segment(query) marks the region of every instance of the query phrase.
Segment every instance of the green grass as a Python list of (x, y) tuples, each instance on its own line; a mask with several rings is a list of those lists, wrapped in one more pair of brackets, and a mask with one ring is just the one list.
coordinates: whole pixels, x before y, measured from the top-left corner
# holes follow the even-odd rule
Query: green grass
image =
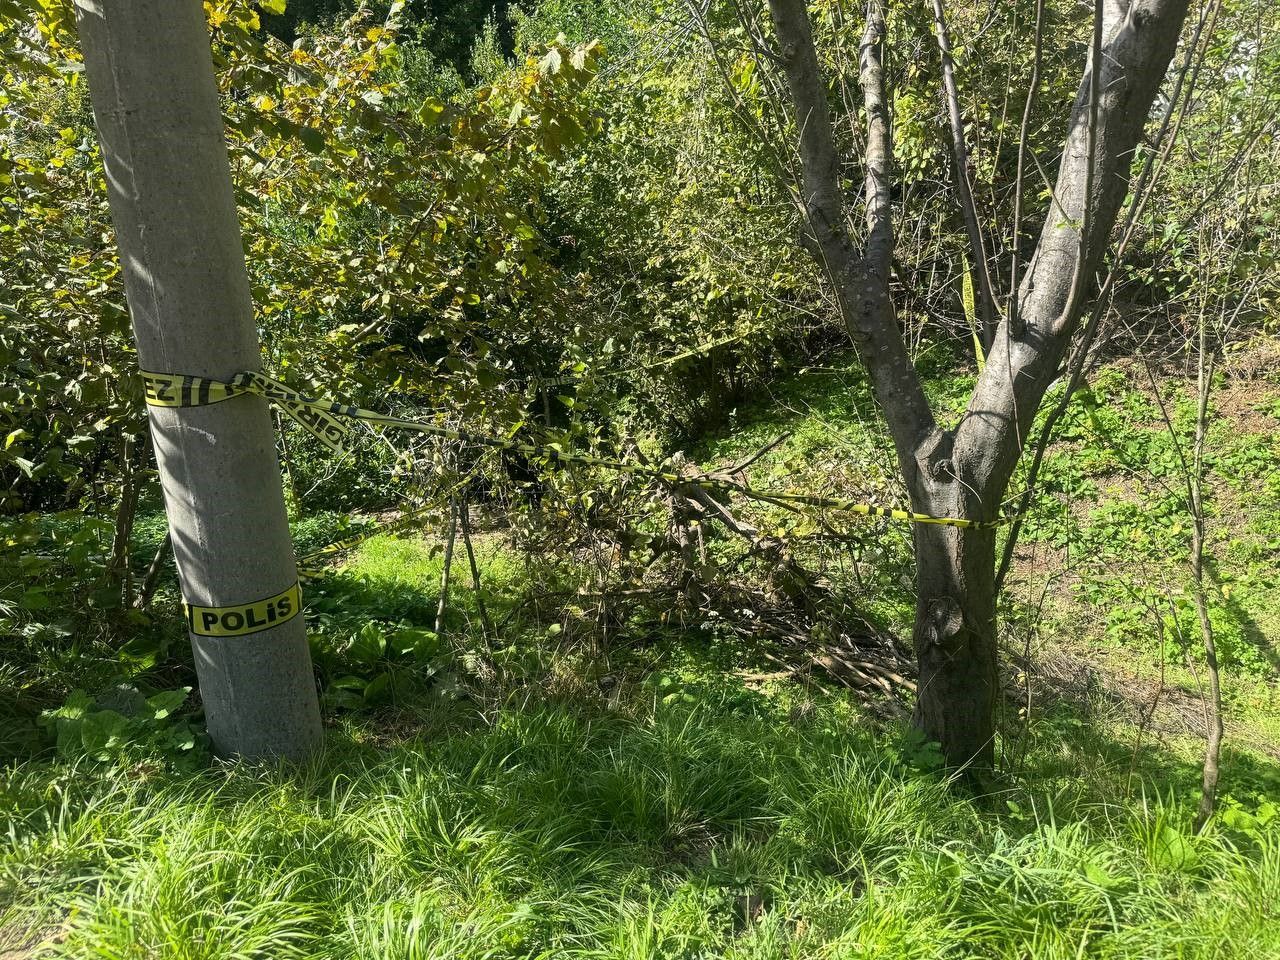
[[(476, 539), (485, 605), (496, 630), (485, 632), (462, 557), (440, 637), (434, 631), (441, 565), (438, 542), (384, 536), (367, 541), (334, 575), (307, 587), (308, 620), (330, 733), (324, 753), (297, 769), (221, 765), (194, 770), (155, 748), (171, 724), (105, 762), (46, 757), (5, 767), (0, 789), (0, 956), (198, 960), (318, 958), (1123, 958), (1280, 957), (1280, 706), (1274, 688), (1273, 562), (1280, 525), (1261, 460), (1277, 434), (1216, 432), (1212, 443), (1221, 506), (1248, 514), (1219, 535), (1223, 581), (1236, 585), (1214, 604), (1229, 643), (1258, 653), (1227, 673), (1229, 721), (1250, 725), (1252, 752), (1229, 732), (1220, 814), (1203, 836), (1191, 832), (1201, 741), (1157, 728), (1138, 735), (1127, 706), (1099, 697), (1084, 706), (1037, 704), (1026, 724), (1005, 724), (1002, 779), (988, 796), (971, 797), (936, 773), (936, 754), (894, 726), (875, 720), (850, 696), (807, 682), (745, 683), (736, 673), (762, 670), (756, 651), (709, 623), (661, 630), (653, 610), (599, 642), (588, 614), (575, 610), (566, 559), (531, 567), (492, 535)], [(1185, 545), (1157, 509), (1169, 450), (1150, 425), (1150, 404), (1129, 382), (1108, 373), (1098, 390), (1103, 408), (1075, 413), (1047, 465), (1048, 496), (1028, 525), (1028, 544), (1051, 550), (1066, 536), (1085, 557), (1043, 624), (1084, 658), (1153, 664), (1153, 623), (1131, 614), (1136, 601), (1108, 585), (1134, 559), (1173, 570)], [(802, 376), (739, 416), (731, 434), (696, 452), (710, 463), (742, 458), (787, 430), (793, 435), (752, 468), (753, 480), (894, 501), (892, 473), (864, 383), (849, 367)], [(906, 528), (866, 522), (848, 550), (866, 566), (859, 583), (837, 582), (855, 609), (898, 629), (908, 614)], [(9, 683), (95, 681), (116, 654), (108, 628), (68, 654), (31, 631), (40, 609), (21, 621), (27, 633)], [(293, 528), (300, 553), (349, 533), (339, 514), (311, 513)], [(143, 692), (191, 683), (188, 669), (138, 648)], [(964, 378), (930, 379), (929, 392), (948, 410), (964, 402)], [(167, 582), (148, 636), (172, 635), (173, 584)], [(564, 607), (531, 608), (530, 595), (565, 586)], [(162, 533), (150, 514), (139, 532), (143, 554)], [(1191, 684), (1185, 666), (1166, 663), (1170, 684)], [(46, 572), (71, 570), (53, 544)], [(1017, 625), (1030, 615), (1014, 599), (1008, 612)], [(1256, 625), (1231, 636), (1232, 616)], [(1147, 466), (1138, 476), (1122, 461), (1137, 458)]]
[[(933, 757), (895, 729), (873, 723), (850, 697), (786, 682), (752, 690), (731, 669), (750, 665), (750, 652), (701, 638), (675, 639), (613, 659), (619, 685), (613, 695), (579, 688), (570, 695), (517, 687), (498, 707), (437, 695), (444, 673), (434, 655), (399, 702), (334, 712), (325, 753), (298, 769), (223, 766), (187, 774), (145, 757), (122, 758), (120, 765), (39, 761), (12, 768), (0, 791), (0, 946), (31, 947), (34, 956), (87, 958), (451, 958), (1170, 957), (1264, 957), (1280, 951), (1280, 822), (1264, 797), (1280, 795), (1280, 766), (1232, 752), (1226, 762), (1228, 813), (1200, 837), (1189, 829), (1197, 774), (1193, 756), (1149, 743), (1134, 762), (1130, 730), (1095, 715), (1055, 712), (1005, 742), (1013, 761), (997, 794), (970, 798), (933, 772)], [(439, 560), (422, 540), (377, 538), (313, 596), (345, 612), (326, 614), (332, 638), (378, 609), (385, 632), (432, 615)], [(508, 554), (489, 545), (480, 550), (485, 579), (497, 593), (518, 587), (519, 568)], [(459, 588), (457, 628), (467, 630), (473, 599)], [(390, 656), (346, 667), (367, 672), (395, 667)]]
[[(1101, 368), (1063, 417), (1045, 460), (1038, 493), (1027, 516), (1004, 604), (1005, 623), (1035, 618), (1042, 634), (1081, 659), (1141, 666), (1153, 683), (1162, 668), (1170, 681), (1195, 689), (1198, 684), (1187, 660), (1204, 672), (1188, 565), (1191, 530), (1178, 454), (1144, 371), (1134, 364)], [(1275, 465), (1280, 454), (1280, 381), (1223, 375), (1216, 384), (1206, 453), (1207, 565), (1210, 616), (1225, 669), (1231, 718), (1254, 740), (1280, 750), (1280, 704), (1274, 689), (1280, 670), (1280, 522)], [(785, 433), (790, 435), (750, 468), (753, 483), (827, 493), (884, 505), (904, 503), (890, 446), (857, 363), (847, 358), (778, 385), (770, 396), (738, 412), (729, 430), (697, 451), (704, 462), (721, 465), (743, 459)], [(898, 635), (908, 634), (914, 605), (901, 584), (911, 576), (910, 530), (901, 524), (854, 519), (837, 523), (852, 539), (837, 549), (863, 566), (856, 586), (839, 581), (849, 605)], [(955, 413), (962, 409), (973, 381), (936, 349), (922, 363), (927, 392), (939, 410)], [(1160, 389), (1185, 452), (1194, 433), (1193, 383), (1173, 374), (1159, 378)], [(794, 534), (796, 523), (782, 511), (752, 507), (748, 515), (763, 528), (779, 524)], [(831, 570), (832, 555), (801, 547), (799, 554), (816, 569)]]
[[(1194, 405), (1190, 384), (1172, 377), (1159, 385), (1179, 437), (1176, 444), (1162, 418), (1148, 381), (1140, 369), (1103, 368), (1090, 390), (1081, 393), (1064, 419), (1044, 464), (1041, 495), (1025, 525), (1026, 544), (1069, 555), (1077, 581), (1070, 602), (1059, 605), (1066, 619), (1081, 608), (1099, 613), (1096, 637), (1130, 647), (1148, 645), (1161, 624), (1169, 635), (1196, 637), (1188, 571), (1191, 526), (1177, 446), (1188, 456), (1194, 430)], [(1273, 468), (1280, 448), (1280, 419), (1267, 412), (1280, 390), (1274, 382), (1220, 383), (1213, 403), (1232, 405), (1231, 413), (1213, 418), (1206, 448), (1207, 569), (1210, 611), (1224, 664), (1238, 674), (1268, 679), (1276, 673), (1280, 599), (1274, 572), (1280, 544), (1280, 521)], [(1174, 642), (1166, 649), (1174, 664), (1185, 660), (1184, 644)], [(1152, 608), (1165, 611), (1154, 623)]]
[(226, 768), (180, 779), (151, 768), (132, 771), (28, 766), (16, 770), (2, 793), (10, 840), (0, 865), (7, 931), (52, 936), (49, 957), (390, 957), (1262, 957), (1280, 951), (1280, 828), (1194, 837), (1179, 805), (1150, 798), (1074, 801), (1068, 815), (1055, 815), (1053, 799), (1018, 789), (989, 803), (962, 799), (933, 775), (916, 771), (839, 699), (825, 700), (799, 725), (762, 697), (755, 701), (643, 710), (628, 715), (555, 704), (502, 712), (490, 725), (424, 731), (391, 746), (370, 747), (349, 724), (332, 734), (326, 754), (297, 771)]

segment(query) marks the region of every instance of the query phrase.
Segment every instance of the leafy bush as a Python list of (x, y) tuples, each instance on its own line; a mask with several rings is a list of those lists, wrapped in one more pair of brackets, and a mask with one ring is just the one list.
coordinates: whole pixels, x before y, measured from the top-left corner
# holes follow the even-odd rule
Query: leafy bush
[(73, 691), (62, 706), (43, 713), (39, 722), (50, 734), (59, 756), (68, 759), (86, 757), (92, 760), (117, 765), (159, 760), (183, 769), (193, 769), (204, 765), (208, 759), (207, 738), (201, 725), (177, 713), (189, 698), (191, 687), (160, 691), (146, 696), (135, 686), (119, 685), (95, 698), (79, 688)]

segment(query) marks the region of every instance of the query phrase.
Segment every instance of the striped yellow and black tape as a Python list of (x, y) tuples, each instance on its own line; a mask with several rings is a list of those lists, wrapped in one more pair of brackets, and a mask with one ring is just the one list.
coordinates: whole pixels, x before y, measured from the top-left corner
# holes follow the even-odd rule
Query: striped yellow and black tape
[[(518, 453), (531, 458), (595, 467), (649, 478), (669, 484), (692, 486), (738, 494), (760, 500), (788, 503), (823, 510), (879, 517), (907, 522), (967, 528), (995, 528), (1008, 519), (982, 520), (938, 516), (815, 495), (756, 489), (721, 478), (684, 476), (669, 470), (563, 450), (557, 444), (535, 445), (472, 432), (425, 421), (401, 418), (330, 400), (306, 396), (259, 372), (240, 372), (227, 381), (191, 376), (143, 372), (147, 403), (154, 406), (189, 407), (212, 404), (243, 393), (259, 394), (275, 404), (333, 450), (342, 453), (342, 442), (352, 431), (346, 420), (358, 420), (381, 428), (407, 430)], [(343, 542), (302, 559), (310, 561), (351, 548)]]
[(152, 406), (171, 407), (192, 407), (209, 405), (243, 394), (255, 394), (265, 397), (298, 422), (334, 452), (343, 453), (342, 441), (351, 433), (350, 428), (339, 416), (345, 408), (338, 404), (324, 402), (303, 396), (264, 374), (256, 372), (240, 372), (227, 381), (194, 376), (142, 372), (147, 404)]
[(248, 635), (276, 627), (294, 618), (301, 611), (301, 596), (299, 584), (295, 582), (292, 586), (275, 595), (248, 603), (225, 606), (203, 605), (183, 602), (190, 631), (195, 634), (210, 637), (228, 637)]

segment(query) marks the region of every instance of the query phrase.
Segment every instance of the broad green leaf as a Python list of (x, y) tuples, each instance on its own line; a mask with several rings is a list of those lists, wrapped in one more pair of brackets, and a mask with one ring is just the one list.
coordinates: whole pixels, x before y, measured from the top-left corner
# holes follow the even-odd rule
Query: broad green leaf
[(105, 710), (86, 715), (81, 724), (81, 738), (84, 749), (92, 758), (104, 761), (110, 760), (118, 751), (125, 741), (125, 734), (129, 726), (128, 718), (112, 710)]
[(375, 676), (364, 688), (363, 697), (366, 704), (375, 703), (386, 696), (391, 679), (391, 675), (384, 671)]
[(147, 698), (147, 703), (153, 712), (154, 719), (163, 719), (169, 716), (180, 707), (187, 700), (191, 687), (184, 687), (179, 689), (164, 691)]
[(367, 622), (353, 640), (345, 652), (353, 659), (360, 663), (371, 664), (377, 661), (385, 653), (387, 640), (386, 635), (380, 627), (374, 622)]
[(326, 142), (324, 135), (318, 130), (312, 127), (306, 126), (301, 126), (298, 130), (298, 135), (306, 149), (313, 154), (318, 155), (324, 153)]

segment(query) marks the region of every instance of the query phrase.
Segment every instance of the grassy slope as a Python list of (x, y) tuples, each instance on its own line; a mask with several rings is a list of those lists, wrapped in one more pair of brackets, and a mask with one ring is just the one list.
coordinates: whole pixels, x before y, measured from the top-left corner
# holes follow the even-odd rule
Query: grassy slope
[(1280, 834), (1193, 837), (1184, 812), (1156, 796), (1123, 796), (1118, 782), (1091, 781), (1085, 797), (1066, 774), (1075, 753), (1109, 749), (1092, 731), (1063, 747), (1059, 732), (1034, 745), (1027, 774), (1035, 789), (1016, 788), (987, 806), (956, 798), (934, 776), (916, 771), (841, 700), (819, 696), (814, 710), (792, 712), (778, 699), (707, 687), (702, 705), (641, 706), (621, 711), (552, 704), (501, 710), (490, 724), (430, 727), (391, 743), (376, 723), (342, 725), (325, 756), (298, 774), (227, 769), (179, 779), (145, 767), (130, 773), (28, 767), (6, 788), (7, 801), (22, 810), (18, 842), (3, 858), (5, 882), (19, 886), (5, 925), (54, 938), (59, 955), (78, 957), (767, 957), (1261, 957), (1280, 951)]
[[(299, 772), (221, 768), (185, 775), (142, 761), (124, 770), (55, 762), (26, 763), (0, 787), (0, 816), (8, 840), (0, 856), (0, 949), (77, 957), (982, 957), (1259, 957), (1280, 955), (1280, 821), (1261, 822), (1280, 789), (1280, 766), (1266, 756), (1276, 706), (1267, 693), (1274, 585), (1266, 573), (1279, 531), (1264, 475), (1242, 483), (1220, 478), (1221, 502), (1250, 515), (1223, 542), (1237, 601), (1257, 625), (1230, 676), (1236, 706), (1263, 749), (1231, 754), (1224, 773), (1231, 814), (1201, 838), (1189, 833), (1188, 801), (1196, 784), (1195, 741), (1176, 729), (1151, 729), (1139, 751), (1124, 710), (1035, 707), (1030, 724), (1008, 742), (1012, 765), (1002, 793), (976, 801), (952, 794), (932, 771), (929, 751), (870, 719), (845, 696), (792, 684), (747, 685), (732, 672), (751, 661), (738, 646), (687, 638), (610, 657), (612, 684), (554, 682), (586, 673), (580, 660), (533, 651), (529, 685), (499, 702), (479, 705), (459, 696), (438, 650), (392, 676), (400, 704), (338, 713), (327, 753)], [(1136, 556), (1152, 569), (1181, 542), (1140, 498), (1164, 487), (1121, 465), (1084, 428), (1056, 451), (1049, 492), (1018, 573), (1024, 587), (1077, 544), (1126, 543), (1050, 583), (1049, 649), (1124, 659), (1152, 676), (1157, 649), (1131, 616), (1109, 630), (1125, 592), (1109, 586)], [(792, 429), (794, 437), (758, 465), (756, 477), (890, 501), (895, 498), (876, 441), (866, 397), (856, 378), (843, 369), (812, 373), (744, 415), (729, 437), (702, 452), (726, 460)], [(367, 543), (338, 584), (318, 594), (312, 623), (322, 636), (350, 631), (352, 617), (380, 617), (393, 627), (431, 625), (440, 563), (420, 541), (380, 539)], [(904, 614), (902, 530), (867, 525), (863, 601), (889, 624)], [(1134, 415), (1107, 427), (1105, 411), (1145, 410), (1129, 377), (1104, 396), (1098, 425), (1155, 463), (1161, 450), (1133, 431), (1154, 429)], [(1221, 430), (1214, 449), (1230, 473), (1275, 435), (1274, 413), (1263, 413), (1257, 431)], [(520, 564), (494, 548), (481, 551), (495, 616), (506, 616), (499, 595), (522, 579)], [(527, 643), (495, 652), (508, 669), (532, 654)], [(461, 587), (453, 627), (462, 632), (474, 605)], [(963, 382), (935, 382), (936, 396), (959, 400)], [(1010, 622), (1023, 630), (1026, 610), (1015, 593)], [(1260, 391), (1254, 407), (1275, 410), (1275, 392)], [(1167, 656), (1169, 677), (1183, 683), (1187, 669)]]
[[(1179, 435), (1172, 440), (1146, 372), (1136, 364), (1106, 367), (1061, 421), (1041, 474), (1040, 495), (1029, 512), (1008, 584), (1003, 613), (1009, 645), (1021, 649), (1024, 644), (1069, 672), (1091, 672), (1112, 699), (1152, 700), (1162, 675), (1176, 704), (1159, 707), (1199, 713), (1198, 637), (1187, 564), (1191, 540), (1177, 445), (1187, 450), (1192, 434), (1194, 408), (1188, 382), (1168, 374), (1159, 379), (1160, 396)], [(1210, 608), (1219, 648), (1229, 675), (1227, 691), (1235, 739), (1280, 760), (1280, 576), (1280, 386), (1275, 377), (1280, 348), (1270, 341), (1237, 356), (1215, 389), (1206, 461)], [(890, 506), (904, 502), (887, 441), (880, 430), (865, 380), (850, 366), (836, 366), (798, 378), (749, 406), (723, 439), (709, 443), (704, 456), (715, 463), (735, 462), (787, 431), (791, 437), (752, 467), (752, 481), (765, 487), (786, 485)], [(856, 546), (869, 560), (855, 603), (901, 634), (909, 631), (910, 595), (900, 587), (910, 574), (909, 534), (904, 525), (856, 521), (847, 526), (866, 539)], [(960, 415), (973, 378), (953, 375), (930, 378), (926, 385), (937, 408)], [(1194, 720), (1180, 725), (1186, 733), (1196, 729)]]

